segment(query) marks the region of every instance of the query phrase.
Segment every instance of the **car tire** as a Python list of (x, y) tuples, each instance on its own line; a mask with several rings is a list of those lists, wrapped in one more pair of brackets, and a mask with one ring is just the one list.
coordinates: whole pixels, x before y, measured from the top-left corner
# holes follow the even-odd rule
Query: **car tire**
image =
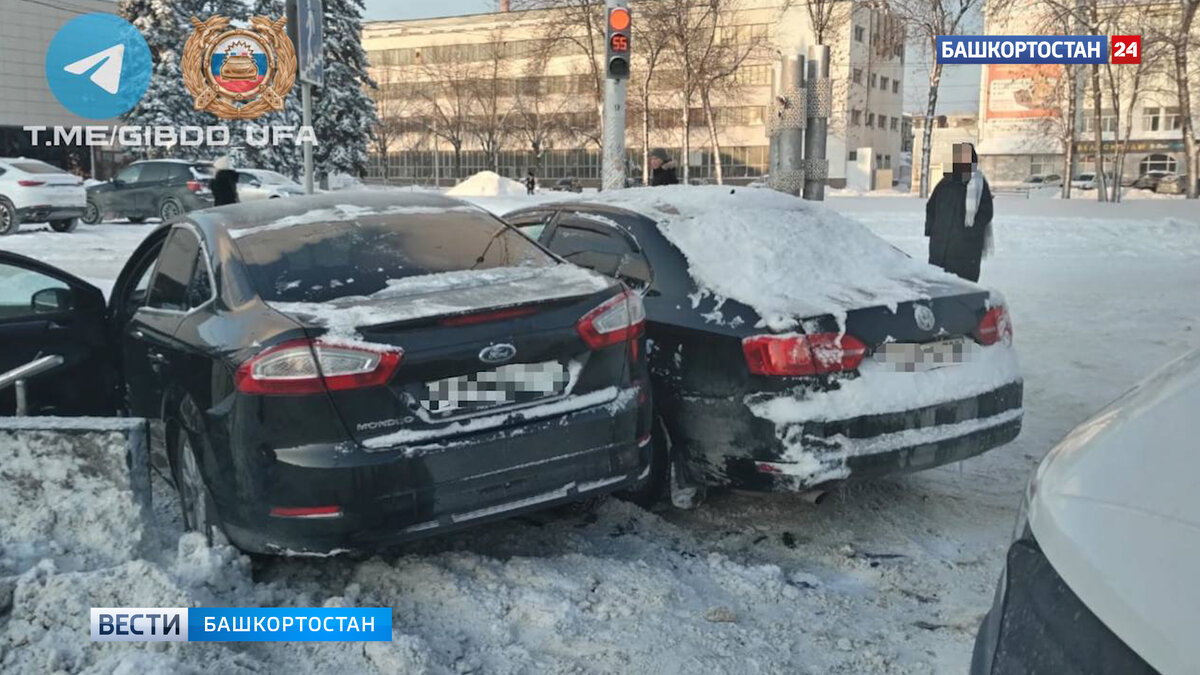
[(89, 199), (86, 203), (85, 211), (81, 221), (89, 225), (94, 225), (99, 223), (101, 219), (101, 214), (98, 205), (93, 201)]
[(80, 219), (76, 218), (50, 221), (50, 226), (55, 232), (64, 233), (69, 233), (74, 231), (78, 225)]
[(128, 222), (132, 224), (141, 224), (145, 222), (146, 218), (139, 216), (137, 217), (127, 217)]
[(174, 469), (177, 493), (180, 501), (185, 530), (199, 532), (204, 535), (206, 543), (210, 546), (224, 538), (216, 514), (215, 504), (203, 480), (196, 457), (195, 450), (187, 431), (179, 427), (174, 442)]
[(15, 208), (9, 200), (5, 198), (0, 198), (0, 236), (12, 234), (19, 230), (20, 225)]
[(645, 508), (650, 508), (662, 500), (667, 490), (669, 478), (669, 451), (670, 443), (667, 435), (665, 423), (662, 418), (656, 416), (654, 420), (654, 428), (652, 434), (650, 472), (646, 479), (632, 488), (617, 494), (620, 498), (634, 503)]
[(172, 197), (163, 201), (159, 208), (159, 215), (161, 220), (165, 223), (174, 218), (185, 213), (181, 204)]

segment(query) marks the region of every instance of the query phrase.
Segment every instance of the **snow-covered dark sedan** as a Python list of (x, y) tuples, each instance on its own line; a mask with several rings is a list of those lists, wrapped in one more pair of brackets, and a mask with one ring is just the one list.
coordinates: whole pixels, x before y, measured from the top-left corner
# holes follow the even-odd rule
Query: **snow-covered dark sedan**
[(179, 489), (187, 527), (211, 534), (218, 527), (241, 549), (260, 552), (318, 552), (367, 547), (475, 524), (521, 512), (602, 495), (643, 481), (649, 466), (650, 397), (645, 366), (642, 299), (616, 281), (557, 259), (522, 234), (477, 207), (434, 195), (361, 192), (272, 200), (199, 211), (157, 230), (137, 249), (116, 281), (108, 311), (100, 291), (73, 276), (12, 254), (0, 253), (0, 272), (19, 290), (0, 310), (0, 341), (19, 336), (33, 351), (69, 347), (69, 373), (112, 357), (124, 395), (117, 396), (102, 376), (49, 379), (32, 393), (31, 410), (71, 413), (71, 401), (123, 401), (127, 413), (151, 420), (153, 462)]
[[(820, 206), (772, 191), (701, 186), (622, 190), (585, 202), (554, 202), (509, 213), (505, 218), (563, 258), (625, 281), (644, 295), (649, 355), (656, 410), (653, 477), (680, 504), (706, 484), (756, 490), (803, 490), (851, 478), (918, 470), (971, 457), (1016, 438), (1022, 422), (1022, 386), (1008, 313), (999, 295), (908, 257), (857, 223)], [(651, 499), (656, 489), (649, 484), (642, 492)]]

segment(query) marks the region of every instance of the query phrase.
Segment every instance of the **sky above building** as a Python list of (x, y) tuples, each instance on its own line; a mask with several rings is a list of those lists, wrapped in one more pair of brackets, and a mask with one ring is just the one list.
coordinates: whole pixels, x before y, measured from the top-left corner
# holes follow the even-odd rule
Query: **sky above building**
[[(413, 19), (468, 14), (496, 11), (499, 3), (495, 0), (365, 0), (366, 11), (364, 18), (368, 20), (390, 20)], [(943, 74), (937, 109), (938, 113), (978, 113), (980, 66), (947, 66)], [(904, 111), (923, 113), (928, 97), (928, 60), (913, 50), (923, 48), (924, 44), (909, 44), (906, 60), (909, 66), (905, 75), (905, 92)]]

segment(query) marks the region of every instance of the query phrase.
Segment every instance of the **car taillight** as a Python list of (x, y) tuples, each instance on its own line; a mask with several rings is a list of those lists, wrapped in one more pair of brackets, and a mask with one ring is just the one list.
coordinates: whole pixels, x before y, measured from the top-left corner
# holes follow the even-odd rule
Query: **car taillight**
[(336, 518), (342, 515), (340, 506), (334, 505), (328, 506), (304, 507), (272, 507), (270, 511), (270, 515), (276, 517), (301, 518)]
[(1003, 340), (1005, 344), (1011, 344), (1013, 333), (1011, 320), (1005, 307), (998, 305), (988, 310), (973, 333), (977, 342), (983, 345), (992, 345)]
[(646, 314), (640, 295), (627, 290), (620, 295), (610, 299), (586, 314), (577, 322), (576, 329), (589, 348), (595, 350), (637, 338), (644, 330)]
[(195, 180), (189, 180), (186, 184), (188, 189), (193, 192), (198, 192), (202, 191), (203, 187), (202, 182)]
[(751, 373), (758, 375), (779, 376), (803, 376), (854, 370), (861, 364), (866, 353), (866, 345), (853, 336), (834, 333), (820, 333), (808, 335), (771, 335), (755, 336), (743, 339), (743, 350)]
[(242, 393), (264, 395), (302, 395), (386, 385), (399, 366), (402, 358), (402, 350), (378, 350), (357, 346), (324, 343), (318, 340), (301, 339), (285, 342), (265, 350), (241, 365), (235, 375), (235, 387)]
[(26, 187), (32, 187), (44, 185), (44, 181), (28, 180), (18, 180), (17, 183), (19, 186)]

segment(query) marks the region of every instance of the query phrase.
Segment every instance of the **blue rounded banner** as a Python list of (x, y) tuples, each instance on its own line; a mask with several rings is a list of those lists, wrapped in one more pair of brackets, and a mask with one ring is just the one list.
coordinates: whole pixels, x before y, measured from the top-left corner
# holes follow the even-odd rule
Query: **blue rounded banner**
[(153, 61), (145, 39), (132, 24), (113, 14), (95, 13), (77, 17), (63, 26), (52, 40), (46, 53), (45, 71), (50, 89), (60, 103), (74, 114), (91, 119), (107, 119), (126, 113), (136, 105), (148, 88), (153, 68)]

